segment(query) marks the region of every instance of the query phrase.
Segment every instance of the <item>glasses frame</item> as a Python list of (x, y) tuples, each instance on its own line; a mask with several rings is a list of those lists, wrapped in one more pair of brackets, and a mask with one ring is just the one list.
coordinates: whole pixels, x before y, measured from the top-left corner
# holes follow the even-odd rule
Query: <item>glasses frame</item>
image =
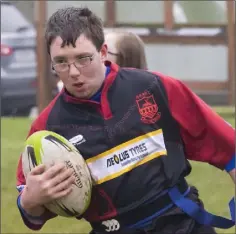
[(115, 52), (108, 51), (107, 53), (114, 56), (119, 56), (121, 54), (117, 53), (113, 53)]
[[(52, 69), (58, 73), (67, 72), (70, 70), (70, 66), (73, 64), (77, 69), (79, 69), (89, 66), (92, 62), (94, 58), (94, 54), (92, 55), (85, 56), (79, 59), (81, 59), (81, 60), (85, 58), (89, 58), (89, 63), (85, 65), (78, 66), (78, 63), (76, 66), (76, 61), (74, 61), (70, 63), (67, 63), (69, 62), (54, 64), (56, 63), (52, 62)], [(63, 70), (58, 69), (58, 67), (61, 65), (67, 65), (67, 67)]]

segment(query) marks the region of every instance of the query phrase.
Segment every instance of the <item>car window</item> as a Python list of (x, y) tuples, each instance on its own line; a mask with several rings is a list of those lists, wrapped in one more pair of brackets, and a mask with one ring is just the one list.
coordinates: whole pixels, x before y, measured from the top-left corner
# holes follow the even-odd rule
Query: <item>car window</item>
[(23, 30), (28, 28), (32, 26), (31, 25), (23, 15), (15, 6), (8, 4), (1, 4), (1, 32), (15, 32)]

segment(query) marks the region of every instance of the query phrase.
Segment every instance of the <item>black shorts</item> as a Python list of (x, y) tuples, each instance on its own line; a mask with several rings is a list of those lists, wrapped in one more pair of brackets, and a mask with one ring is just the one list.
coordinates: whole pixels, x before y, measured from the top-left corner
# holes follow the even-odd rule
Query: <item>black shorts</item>
[(192, 219), (186, 216), (186, 217), (179, 215), (175, 215), (177, 216), (170, 216), (166, 217), (162, 220), (158, 220), (160, 221), (160, 223), (158, 222), (155, 226), (148, 228), (145, 230), (139, 230), (141, 231), (137, 233), (139, 234), (154, 234), (158, 233), (163, 234), (216, 234), (216, 232), (213, 227), (201, 225), (197, 223)]
[[(158, 227), (158, 229), (154, 228), (149, 228), (141, 230), (132, 231), (129, 233), (125, 233), (121, 231), (117, 232), (111, 232), (109, 233), (116, 234), (217, 234), (215, 230), (211, 227), (198, 224), (194, 224), (190, 222), (191, 223), (182, 221), (180, 226), (179, 223), (176, 225), (174, 224), (180, 220), (175, 218), (177, 217), (173, 217), (172, 220), (171, 225), (164, 226), (166, 227), (160, 230)], [(91, 231), (90, 234), (106, 234), (109, 232), (101, 233), (97, 233), (93, 231)], [(175, 220), (175, 222), (172, 221)]]
[[(121, 231), (111, 232), (108, 233), (115, 234), (154, 234), (158, 233), (163, 234), (216, 234), (216, 231), (211, 227), (198, 224), (197, 222), (190, 217), (184, 213), (177, 207), (175, 207), (154, 220), (153, 220), (152, 224), (142, 229), (138, 230), (133, 230), (129, 233), (126, 231), (125, 233)], [(190, 192), (188, 196), (190, 197), (198, 203), (203, 207), (203, 202), (199, 199), (198, 190), (194, 187), (192, 185)], [(106, 234), (109, 232), (99, 233), (101, 232), (98, 233), (93, 231), (89, 234)]]
[[(186, 231), (188, 230), (184, 230), (170, 231), (160, 232), (156, 230), (142, 230), (134, 232), (132, 232), (132, 234), (217, 234), (214, 228), (206, 226), (200, 225), (196, 225), (192, 231), (190, 232)], [(131, 234), (131, 233), (115, 232), (111, 232), (114, 234)], [(96, 232), (92, 231), (91, 230), (90, 234), (97, 234)], [(108, 233), (107, 231), (106, 234)]]

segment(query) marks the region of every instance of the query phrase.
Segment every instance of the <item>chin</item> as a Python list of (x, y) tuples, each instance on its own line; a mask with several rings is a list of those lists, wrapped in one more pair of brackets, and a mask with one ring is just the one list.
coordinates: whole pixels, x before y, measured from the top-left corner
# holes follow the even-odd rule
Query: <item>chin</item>
[(77, 98), (82, 99), (89, 99), (90, 97), (91, 96), (85, 93), (76, 93), (73, 95)]

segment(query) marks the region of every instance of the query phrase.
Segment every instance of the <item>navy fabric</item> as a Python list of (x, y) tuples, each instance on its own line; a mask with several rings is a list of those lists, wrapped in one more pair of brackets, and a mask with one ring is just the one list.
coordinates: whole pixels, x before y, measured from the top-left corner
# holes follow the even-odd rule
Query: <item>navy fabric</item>
[[(131, 226), (128, 227), (132, 229), (137, 229), (145, 227), (151, 224), (149, 223), (152, 223), (153, 219), (154, 219), (159, 216), (163, 213), (169, 209), (174, 206), (174, 204), (170, 204), (163, 209), (157, 212), (151, 216), (146, 218)], [(185, 196), (190, 192), (190, 188), (188, 188), (186, 192), (182, 195)]]

